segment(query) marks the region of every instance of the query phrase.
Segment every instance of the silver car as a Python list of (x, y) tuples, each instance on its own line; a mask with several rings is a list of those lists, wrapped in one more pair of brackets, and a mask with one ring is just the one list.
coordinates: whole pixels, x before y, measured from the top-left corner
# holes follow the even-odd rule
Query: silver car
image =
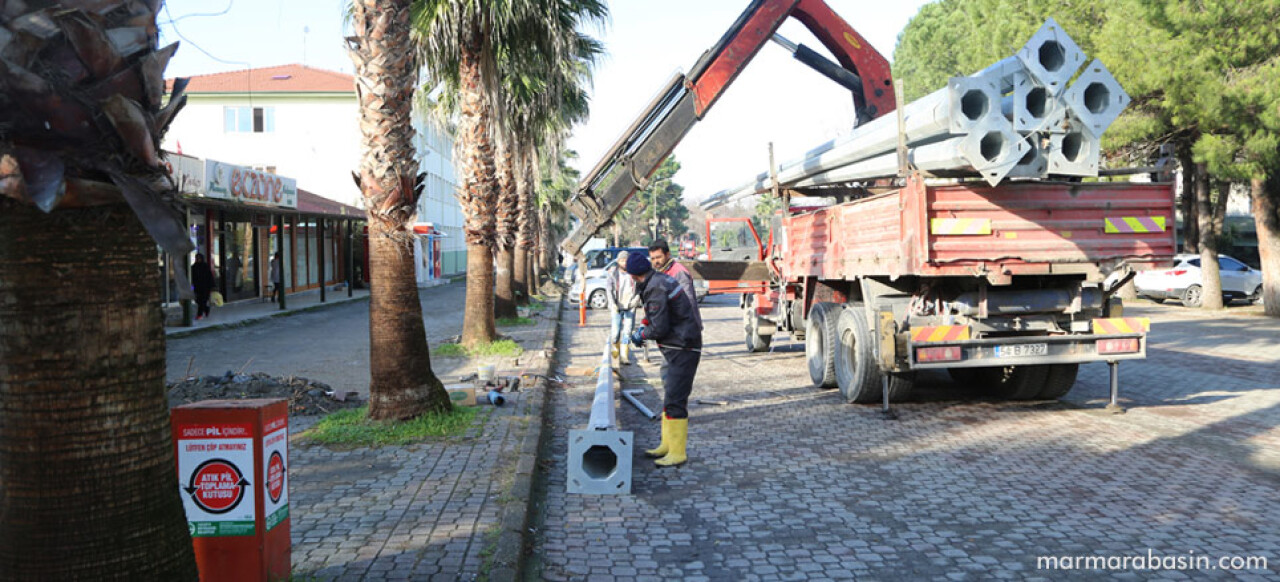
[[(1177, 300), (1190, 307), (1199, 307), (1202, 303), (1202, 278), (1200, 254), (1181, 254), (1174, 257), (1174, 267), (1140, 272), (1134, 279), (1137, 295), (1161, 302), (1168, 299)], [(1218, 259), (1224, 303), (1237, 299), (1246, 299), (1251, 302), (1257, 301), (1262, 295), (1262, 272), (1228, 256), (1219, 255)]]

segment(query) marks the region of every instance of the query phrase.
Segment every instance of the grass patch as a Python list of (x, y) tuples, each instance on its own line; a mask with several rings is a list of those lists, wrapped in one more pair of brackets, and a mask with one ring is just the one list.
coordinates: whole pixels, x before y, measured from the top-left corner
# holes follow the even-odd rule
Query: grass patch
[(544, 298), (537, 296), (531, 297), (531, 299), (527, 307), (532, 312), (538, 312), (542, 311), (546, 309)]
[(459, 344), (453, 343), (438, 344), (433, 353), (435, 355), (445, 357), (465, 357), (468, 355), (465, 349)]
[(454, 407), (451, 412), (443, 414), (428, 414), (403, 422), (370, 420), (367, 415), (368, 406), (336, 412), (327, 416), (307, 433), (312, 442), (323, 444), (359, 446), (380, 446), (409, 444), (433, 437), (445, 437), (460, 436), (470, 427), (478, 409), (474, 407)]
[(443, 357), (473, 357), (496, 356), (520, 356), (523, 352), (523, 348), (513, 340), (501, 340), (481, 345), (469, 350), (464, 348), (459, 344), (448, 343), (438, 345), (432, 354)]
[(517, 316), (518, 317), (508, 317), (498, 318), (496, 321), (496, 325), (502, 327), (534, 325), (534, 320), (530, 318)]
[(479, 555), (482, 561), (477, 580), (479, 582), (487, 582), (490, 578), (491, 573), (493, 566), (493, 560), (502, 531), (501, 527), (497, 526), (485, 532), (484, 536), (485, 544)]

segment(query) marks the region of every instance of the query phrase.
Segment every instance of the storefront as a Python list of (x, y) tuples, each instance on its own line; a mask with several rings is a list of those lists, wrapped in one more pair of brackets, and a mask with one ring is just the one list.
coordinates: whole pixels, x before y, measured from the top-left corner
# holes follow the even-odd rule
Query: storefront
[[(214, 268), (218, 288), (227, 302), (271, 297), (271, 259), (280, 252), (286, 294), (353, 282), (359, 287), (366, 283), (364, 263), (364, 211), (297, 188), (294, 180), (255, 169), (169, 153), (168, 160), (187, 207), (187, 224), (197, 252), (205, 254)], [(189, 268), (194, 256), (176, 262), (166, 254), (161, 256), (161, 267), (168, 277), (161, 299), (167, 304), (178, 299), (173, 268)]]

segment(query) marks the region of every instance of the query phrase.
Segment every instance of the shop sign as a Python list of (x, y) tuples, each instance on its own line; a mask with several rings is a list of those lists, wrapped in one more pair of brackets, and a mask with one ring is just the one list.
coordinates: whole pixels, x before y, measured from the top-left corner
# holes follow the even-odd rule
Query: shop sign
[(204, 195), (211, 198), (225, 199), (247, 204), (293, 208), (297, 208), (297, 193), (296, 180), (262, 172), (249, 168), (212, 160), (205, 160), (204, 172), (207, 183)]
[(173, 153), (166, 153), (164, 165), (170, 174), (178, 192), (190, 195), (198, 195), (203, 193), (205, 174), (205, 165), (203, 160), (190, 156)]
[(195, 537), (224, 536), (255, 536), (255, 510), (254, 487), (250, 480), (258, 477), (252, 474), (254, 464), (254, 442), (251, 425), (231, 423), (181, 426), (179, 431), (178, 452), (179, 485), (191, 535)]

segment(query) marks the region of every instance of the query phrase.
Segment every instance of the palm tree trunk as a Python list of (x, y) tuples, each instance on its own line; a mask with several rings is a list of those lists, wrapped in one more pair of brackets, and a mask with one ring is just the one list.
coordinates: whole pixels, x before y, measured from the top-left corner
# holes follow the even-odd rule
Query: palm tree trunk
[(356, 84), (362, 135), (362, 154), (358, 179), (369, 217), (371, 286), (370, 305), (370, 419), (410, 419), (427, 412), (450, 410), (447, 392), (432, 370), (415, 275), (412, 238), (406, 225), (416, 206), (415, 180), (417, 165), (414, 153), (411, 111), (417, 72), (411, 33), (410, 0), (357, 0), (353, 6), (352, 26), (358, 36), (353, 40), (351, 53), (359, 80)]
[(370, 267), (372, 278), (370, 297), (370, 381), (369, 418), (380, 420), (400, 420), (414, 418), (424, 413), (446, 411), (451, 408), (447, 393), (432, 368), (416, 277), (411, 236), (403, 230), (390, 230), (378, 220), (370, 221)]
[(493, 341), (496, 337), (496, 328), (494, 320), (493, 301), (494, 276), (492, 247), (480, 244), (468, 244), (467, 253), (467, 283), (464, 314), (464, 324), (461, 341), (462, 345), (469, 347)]
[(521, 175), (517, 184), (517, 226), (515, 272), (515, 290), (517, 294), (517, 302), (527, 306), (529, 297), (532, 291), (529, 280), (529, 254), (532, 247), (534, 227), (533, 178), (534, 167), (530, 156), (527, 152), (520, 156)]
[(492, 110), (489, 100), (483, 91), (480, 62), (481, 32), (473, 31), (461, 52), (459, 75), (461, 92), (458, 130), (460, 158), (459, 193), (460, 204), (465, 216), (464, 227), (468, 249), (467, 287), (462, 342), (466, 348), (496, 340), (494, 317), (494, 264), (496, 187), (492, 140), (489, 131)]
[(514, 285), (514, 250), (518, 216), (518, 194), (515, 177), (513, 144), (500, 145), (497, 163), (498, 177), (498, 189), (496, 265), (494, 304), (494, 318), (513, 318), (517, 316), (516, 297)]
[(1258, 178), (1251, 179), (1251, 186), (1253, 213), (1255, 220), (1263, 278), (1263, 292), (1262, 296), (1265, 314), (1272, 316), (1280, 316), (1280, 176), (1273, 176), (1268, 179)]
[(195, 558), (178, 489), (165, 386), (165, 338), (156, 292), (161, 289), (155, 245), (127, 205), (57, 211), (49, 215), (5, 200), (0, 205), (0, 361), (0, 503), (0, 580), (197, 580)]

